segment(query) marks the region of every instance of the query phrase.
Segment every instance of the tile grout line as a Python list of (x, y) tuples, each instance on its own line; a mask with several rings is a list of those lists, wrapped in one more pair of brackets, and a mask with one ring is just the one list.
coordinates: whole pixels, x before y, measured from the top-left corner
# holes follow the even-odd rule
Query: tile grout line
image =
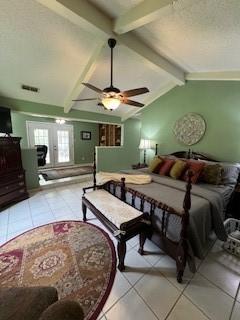
[(30, 213), (30, 217), (32, 224), (32, 229), (34, 226), (33, 221), (31, 207), (30, 206), (29, 199), (28, 201), (28, 205)]
[(120, 298), (116, 300), (114, 304), (112, 304), (112, 306), (108, 308), (106, 312), (104, 312), (102, 311), (105, 316), (119, 301), (125, 296), (125, 295), (129, 293), (129, 290), (130, 292), (132, 288), (133, 290), (133, 286), (129, 288)]
[[(235, 296), (232, 296), (227, 292), (219, 286), (212, 281), (210, 280), (204, 275), (200, 272), (198, 270), (198, 272), (203, 278), (209, 282), (214, 286), (227, 295), (234, 300)], [(238, 297), (236, 301), (240, 303), (240, 300), (238, 300)], [(236, 291), (237, 293), (237, 288)]]
[(7, 225), (7, 230), (5, 239), (7, 242), (8, 236), (9, 222), (9, 215), (10, 211), (8, 208), (8, 212)]

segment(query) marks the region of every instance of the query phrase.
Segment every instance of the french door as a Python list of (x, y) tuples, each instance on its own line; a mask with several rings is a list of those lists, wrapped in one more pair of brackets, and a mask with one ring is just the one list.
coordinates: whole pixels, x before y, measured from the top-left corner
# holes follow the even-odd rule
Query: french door
[(45, 145), (48, 147), (48, 151), (46, 159), (46, 167), (50, 167), (70, 165), (74, 164), (74, 155), (73, 132), (73, 125), (63, 125), (52, 123), (48, 123), (31, 121), (27, 121), (28, 141), (29, 147), (33, 147), (36, 145)]

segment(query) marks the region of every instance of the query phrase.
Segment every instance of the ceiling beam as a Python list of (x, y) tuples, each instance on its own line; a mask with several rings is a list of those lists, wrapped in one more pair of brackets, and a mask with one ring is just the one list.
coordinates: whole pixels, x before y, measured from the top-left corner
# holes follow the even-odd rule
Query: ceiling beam
[(99, 10), (87, 0), (35, 0), (53, 11), (67, 19), (73, 23), (79, 26), (86, 31), (92, 33), (94, 36), (99, 37), (105, 40), (112, 34), (113, 24), (112, 20), (105, 15), (104, 13)]
[(164, 87), (159, 88), (159, 90), (157, 90), (152, 94), (148, 96), (148, 98), (143, 102), (145, 103), (144, 107), (131, 111), (125, 114), (121, 119), (122, 122), (132, 117), (136, 114), (139, 113), (146, 108), (157, 99), (171, 90), (175, 87), (176, 87), (176, 84), (172, 82), (168, 82)]
[(118, 34), (122, 34), (138, 28), (155, 20), (158, 19), (161, 13), (165, 7), (172, 4), (173, 0), (145, 0), (133, 7), (124, 14), (120, 16), (115, 20), (114, 27), (114, 31)]
[(130, 32), (129, 33), (120, 35), (117, 38), (121, 44), (123, 44), (130, 49), (136, 53), (140, 56), (144, 58), (149, 62), (153, 64), (156, 67), (166, 72), (177, 85), (184, 85), (185, 83), (185, 76), (184, 71), (159, 54), (148, 46), (134, 34)]
[(93, 74), (95, 70), (99, 56), (101, 55), (102, 51), (105, 46), (105, 43), (100, 43), (96, 48), (92, 54), (85, 67), (83, 71), (79, 77), (76, 83), (74, 88), (67, 98), (64, 103), (64, 112), (67, 113), (70, 111), (75, 102), (71, 100), (77, 99), (85, 87), (82, 83), (83, 82), (88, 82)]
[(91, 32), (94, 36), (99, 37), (105, 40), (109, 37), (115, 37), (118, 42), (126, 46), (144, 58), (149, 62), (166, 72), (176, 84), (181, 85), (185, 84), (185, 78), (184, 71), (156, 52), (147, 45), (144, 42), (131, 32), (118, 36), (113, 34), (113, 20), (99, 10), (87, 0), (35, 0), (40, 3), (79, 26), (88, 32)]
[(189, 80), (204, 80), (227, 81), (240, 81), (240, 71), (221, 71), (217, 72), (202, 72), (190, 73), (186, 74), (186, 79)]

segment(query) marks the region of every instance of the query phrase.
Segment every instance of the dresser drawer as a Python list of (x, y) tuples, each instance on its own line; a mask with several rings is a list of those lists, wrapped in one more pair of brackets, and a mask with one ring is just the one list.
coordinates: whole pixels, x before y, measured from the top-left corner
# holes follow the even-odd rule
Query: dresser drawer
[(13, 183), (17, 181), (21, 181), (25, 179), (25, 172), (23, 171), (19, 171), (17, 172), (16, 172), (9, 174), (1, 176), (0, 177), (0, 186), (7, 185)]
[(25, 187), (19, 189), (0, 196), (0, 206), (5, 206), (5, 205), (14, 201), (18, 201), (20, 199), (24, 199), (28, 197), (28, 195)]
[(25, 187), (25, 182), (22, 178), (22, 180), (15, 181), (14, 183), (9, 184), (9, 183), (0, 187), (0, 196), (11, 192), (15, 190), (17, 190), (21, 188)]

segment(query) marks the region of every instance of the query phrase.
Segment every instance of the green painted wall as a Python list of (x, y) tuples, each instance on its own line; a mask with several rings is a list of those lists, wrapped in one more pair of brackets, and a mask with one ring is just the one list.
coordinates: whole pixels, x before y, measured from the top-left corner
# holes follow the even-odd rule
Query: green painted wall
[[(94, 148), (99, 142), (99, 132), (97, 123), (92, 123), (76, 121), (68, 121), (65, 123), (73, 125), (74, 133), (74, 158), (76, 164), (88, 163), (93, 161)], [(21, 144), (21, 148), (28, 148), (27, 136), (26, 125), (26, 121), (52, 122), (56, 121), (52, 118), (36, 117), (17, 112), (12, 112), (11, 116), (12, 116), (13, 135), (22, 137)], [(80, 134), (81, 131), (91, 131), (92, 137), (90, 141), (81, 139)]]
[(90, 120), (100, 122), (120, 123), (121, 121), (120, 117), (119, 117), (84, 111), (81, 111), (73, 109), (68, 113), (64, 113), (64, 109), (61, 107), (53, 105), (42, 104), (29, 101), (13, 99), (0, 96), (0, 105), (9, 107), (13, 110), (46, 116), (51, 116), (56, 117), (56, 116), (65, 118), (74, 119)]
[(38, 168), (37, 163), (37, 156), (36, 149), (22, 149), (21, 151), (22, 157), (22, 161), (23, 167), (25, 170), (25, 174), (27, 189), (30, 190), (37, 188), (39, 188)]
[(188, 112), (196, 112), (203, 116), (206, 122), (207, 127), (205, 135), (200, 142), (191, 147), (192, 150), (207, 153), (220, 160), (231, 161), (240, 161), (240, 144), (239, 140), (240, 134), (240, 82), (226, 81), (188, 81), (185, 86), (177, 87), (155, 101), (142, 112), (142, 123), (141, 136), (147, 138), (155, 140), (159, 145), (159, 153), (165, 154), (180, 150), (186, 150), (189, 148), (181, 144), (177, 141), (173, 133), (173, 127), (176, 120)]
[(97, 171), (118, 171), (122, 169), (130, 169), (131, 165), (139, 162), (139, 151), (138, 147), (139, 147), (140, 138), (141, 122), (135, 119), (130, 119), (124, 122), (124, 137), (123, 142), (124, 142), (122, 147), (109, 147), (111, 148), (104, 147), (97, 147)]

